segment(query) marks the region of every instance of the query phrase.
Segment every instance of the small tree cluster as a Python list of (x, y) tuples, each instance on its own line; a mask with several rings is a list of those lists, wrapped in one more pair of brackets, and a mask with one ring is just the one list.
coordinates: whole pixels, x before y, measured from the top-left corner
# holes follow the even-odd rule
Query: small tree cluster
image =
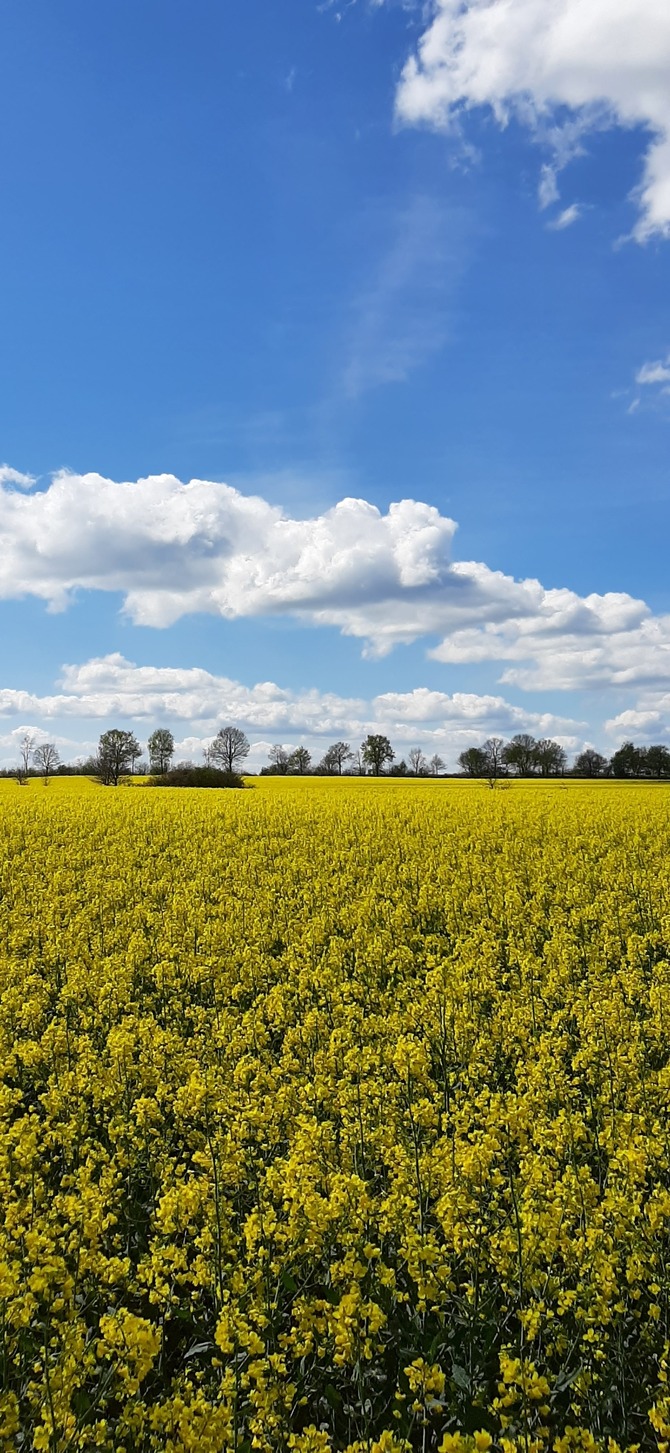
[(632, 741), (626, 741), (612, 756), (609, 763), (609, 770), (612, 776), (619, 778), (642, 778), (661, 779), (670, 777), (670, 750), (666, 745), (636, 746)]
[(567, 765), (567, 755), (563, 747), (554, 740), (545, 738), (537, 740), (528, 733), (518, 733), (508, 743), (497, 737), (488, 738), (480, 747), (471, 747), (461, 752), (458, 761), (463, 772), (468, 776), (495, 779), (504, 773), (512, 773), (520, 777), (535, 776), (549, 777), (563, 775)]
[[(122, 778), (137, 771), (142, 754), (141, 746), (132, 732), (119, 729), (111, 729), (101, 735), (96, 754), (84, 767), (105, 785), (117, 786)], [(205, 764), (216, 773), (206, 785), (216, 785), (224, 776), (231, 779), (238, 776), (243, 763), (250, 751), (250, 744), (244, 732), (236, 726), (227, 726), (220, 729), (205, 751)], [(149, 771), (154, 778), (160, 780), (170, 779), (172, 785), (178, 785), (172, 765), (175, 749), (173, 733), (168, 728), (157, 728), (148, 739), (147, 746)], [(182, 763), (178, 765), (182, 773), (187, 769), (192, 773), (198, 771), (192, 763)]]
[(391, 775), (438, 776), (444, 772), (445, 766), (443, 759), (436, 753), (428, 761), (420, 747), (412, 748), (408, 755), (408, 762), (398, 761), (388, 737), (383, 734), (369, 734), (356, 752), (347, 741), (337, 741), (327, 748), (320, 762), (312, 769), (310, 754), (303, 745), (289, 752), (282, 744), (274, 744), (269, 751), (269, 766), (263, 769), (265, 775), (304, 775), (311, 771), (318, 775), (339, 775), (348, 774), (377, 776), (387, 772)]
[(271, 748), (269, 754), (269, 767), (262, 769), (263, 775), (307, 775), (311, 768), (311, 755), (305, 746), (300, 746), (290, 752), (281, 744), (274, 744)]
[(37, 742), (32, 734), (26, 733), (21, 740), (19, 748), (19, 763), (14, 773), (17, 783), (23, 786), (30, 775), (40, 775), (46, 787), (60, 764), (60, 758), (59, 753), (54, 743), (46, 742)]

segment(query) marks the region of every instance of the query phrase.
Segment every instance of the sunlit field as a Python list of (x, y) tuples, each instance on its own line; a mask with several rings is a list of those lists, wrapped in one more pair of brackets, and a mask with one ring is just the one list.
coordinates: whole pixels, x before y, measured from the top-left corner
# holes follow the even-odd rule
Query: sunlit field
[(260, 779), (243, 792), (102, 788), (85, 779), (56, 779), (51, 785), (0, 783), (0, 1314), (0, 1447), (52, 1453), (247, 1450), (518, 1450), (670, 1447), (670, 1115), (670, 790), (662, 785), (544, 782), (500, 787), (454, 781)]

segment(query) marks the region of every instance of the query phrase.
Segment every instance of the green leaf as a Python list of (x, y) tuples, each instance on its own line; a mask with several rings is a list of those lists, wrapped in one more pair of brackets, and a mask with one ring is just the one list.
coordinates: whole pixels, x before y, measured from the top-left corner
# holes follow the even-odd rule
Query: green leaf
[(470, 1391), (470, 1379), (466, 1370), (458, 1364), (454, 1363), (452, 1366), (452, 1378), (457, 1387), (465, 1391)]

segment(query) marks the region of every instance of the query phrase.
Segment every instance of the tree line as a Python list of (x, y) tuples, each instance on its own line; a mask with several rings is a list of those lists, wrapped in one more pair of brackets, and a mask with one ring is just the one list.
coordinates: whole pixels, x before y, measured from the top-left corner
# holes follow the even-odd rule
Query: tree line
[(655, 779), (670, 778), (670, 749), (664, 745), (638, 746), (627, 740), (608, 758), (593, 748), (587, 748), (580, 752), (569, 769), (567, 755), (563, 747), (551, 739), (537, 739), (526, 733), (519, 733), (507, 742), (498, 737), (489, 737), (480, 747), (470, 747), (461, 753), (458, 760), (462, 772), (467, 776), (492, 779), (507, 775), (547, 777), (569, 775), (587, 778), (601, 777)]
[[(670, 748), (664, 745), (638, 746), (627, 740), (608, 758), (593, 748), (583, 749), (569, 768), (567, 754), (561, 744), (550, 738), (537, 739), (527, 733), (518, 733), (507, 741), (495, 735), (462, 751), (458, 757), (459, 775), (496, 781), (500, 777), (556, 777), (568, 774), (586, 778), (670, 779)], [(55, 774), (78, 773), (92, 776), (105, 785), (117, 785), (123, 777), (139, 773), (183, 785), (184, 774), (204, 771), (188, 761), (174, 764), (175, 742), (171, 730), (159, 726), (148, 738), (145, 759), (142, 747), (133, 732), (114, 728), (101, 733), (96, 754), (77, 766), (62, 763), (55, 743), (39, 742), (29, 732), (21, 739), (18, 766), (3, 771), (23, 784), (30, 776), (41, 776), (46, 785)], [(308, 749), (301, 745), (289, 752), (281, 743), (272, 745), (267, 763), (260, 775), (375, 775), (439, 777), (446, 774), (445, 763), (437, 753), (428, 758), (419, 746), (411, 749), (405, 758), (397, 759), (388, 736), (378, 733), (368, 734), (358, 748), (343, 740), (332, 743), (315, 765)], [(204, 750), (205, 768), (232, 778), (240, 776), (251, 749), (247, 735), (237, 726), (223, 726)], [(211, 781), (202, 785), (217, 785), (214, 776)]]
[(310, 752), (302, 745), (289, 753), (281, 744), (274, 744), (270, 749), (268, 766), (261, 769), (261, 775), (382, 775), (408, 775), (439, 776), (445, 772), (445, 763), (437, 753), (428, 759), (419, 747), (411, 749), (406, 760), (398, 761), (389, 739), (385, 734), (368, 734), (357, 750), (345, 741), (338, 741), (330, 745), (319, 762), (313, 765)]
[[(549, 738), (538, 739), (527, 733), (517, 733), (509, 741), (492, 735), (480, 746), (468, 747), (458, 757), (459, 775), (495, 780), (499, 777), (557, 777), (567, 775), (589, 778), (610, 776), (620, 778), (670, 778), (670, 749), (664, 745), (637, 746), (628, 740), (608, 758), (593, 748), (583, 749), (569, 767), (567, 754), (561, 743)], [(310, 753), (302, 746), (289, 753), (279, 744), (271, 748), (269, 765), (261, 770), (265, 774), (305, 774), (311, 772), (317, 775), (356, 774), (415, 776), (441, 776), (445, 774), (445, 763), (438, 754), (428, 758), (419, 747), (412, 748), (404, 759), (397, 760), (389, 739), (386, 735), (374, 734), (368, 736), (355, 752), (347, 742), (338, 742), (329, 747), (318, 765), (312, 766)]]

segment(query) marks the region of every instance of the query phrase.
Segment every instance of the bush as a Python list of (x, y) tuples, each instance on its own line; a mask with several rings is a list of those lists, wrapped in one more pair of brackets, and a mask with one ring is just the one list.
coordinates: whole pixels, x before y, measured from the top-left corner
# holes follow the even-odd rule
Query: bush
[(186, 764), (180, 764), (163, 774), (152, 776), (147, 785), (155, 787), (239, 788), (243, 788), (244, 782), (240, 774), (208, 766), (198, 766)]

